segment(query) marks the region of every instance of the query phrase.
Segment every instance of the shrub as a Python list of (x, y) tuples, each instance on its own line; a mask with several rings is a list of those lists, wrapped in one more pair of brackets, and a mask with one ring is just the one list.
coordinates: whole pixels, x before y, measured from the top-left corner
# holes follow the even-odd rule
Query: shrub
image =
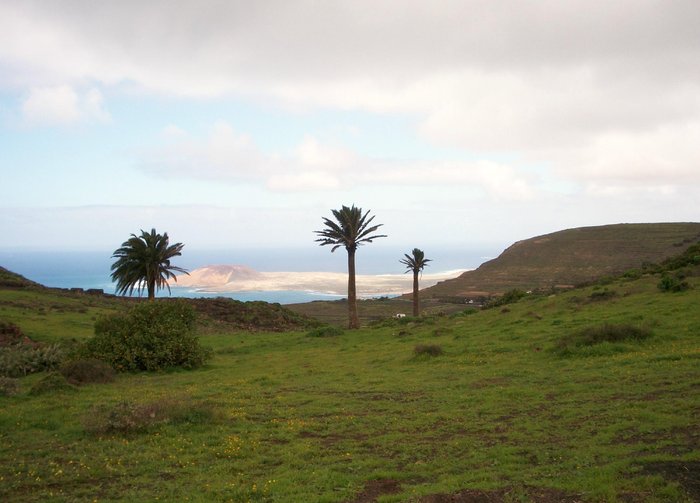
[(414, 351), (415, 356), (426, 356), (430, 357), (442, 355), (444, 350), (439, 345), (431, 344), (420, 344), (415, 346)]
[(198, 339), (194, 333), (195, 315), (193, 308), (184, 301), (166, 302), (161, 301), (140, 303), (127, 313), (113, 314), (100, 318), (95, 324), (95, 336), (87, 341), (82, 356), (95, 358), (107, 362), (117, 371), (158, 370), (175, 367), (194, 368), (203, 364), (209, 356), (209, 352), (200, 346)]
[(123, 401), (111, 406), (99, 405), (92, 407), (83, 418), (82, 425), (87, 433), (98, 434), (128, 434), (144, 432), (158, 425), (167, 423), (182, 424), (180, 423), (199, 424), (211, 422), (216, 416), (214, 405), (207, 402), (194, 402), (188, 398), (167, 398), (161, 400), (142, 403)]
[(339, 327), (335, 326), (328, 325), (326, 326), (320, 327), (312, 330), (307, 333), (307, 336), (314, 337), (327, 337), (340, 336), (344, 334), (344, 330)]
[(491, 308), (505, 305), (510, 304), (517, 302), (522, 298), (528, 294), (520, 289), (513, 289), (506, 292), (499, 297), (488, 301), (484, 307), (487, 308)]
[(653, 335), (650, 329), (630, 324), (605, 324), (592, 327), (588, 327), (569, 335), (562, 337), (557, 343), (555, 347), (556, 352), (563, 355), (568, 354), (577, 349), (604, 343), (615, 343), (631, 341), (641, 341)]
[(592, 301), (602, 301), (609, 300), (616, 297), (617, 293), (613, 290), (609, 290), (607, 289), (594, 291), (590, 294), (589, 299)]
[(657, 286), (660, 291), (667, 292), (679, 292), (687, 290), (691, 287), (688, 282), (676, 276), (672, 276), (668, 274), (664, 274), (661, 279)]
[(59, 366), (65, 356), (65, 350), (58, 344), (40, 345), (35, 346), (25, 345), (17, 345), (0, 348), (0, 375), (8, 377), (18, 377), (42, 371), (55, 369)]
[(6, 377), (0, 377), (0, 396), (12, 396), (18, 394), (20, 390), (20, 383), (19, 379), (12, 378)]
[(49, 392), (66, 391), (70, 391), (75, 390), (75, 387), (68, 382), (59, 372), (50, 372), (31, 387), (29, 394), (32, 395), (37, 395)]
[(0, 320), (0, 347), (13, 345), (22, 342), (23, 334), (20, 328), (16, 325), (8, 321)]
[(114, 381), (114, 369), (106, 362), (93, 358), (88, 358), (69, 361), (63, 364), (60, 369), (60, 373), (65, 377), (68, 382), (75, 385), (79, 385), (91, 383), (105, 383)]

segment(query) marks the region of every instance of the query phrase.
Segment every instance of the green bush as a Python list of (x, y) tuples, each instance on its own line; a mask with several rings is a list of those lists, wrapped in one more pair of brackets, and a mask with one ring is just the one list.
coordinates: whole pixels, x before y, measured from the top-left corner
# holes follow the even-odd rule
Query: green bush
[(201, 347), (194, 331), (196, 317), (193, 308), (184, 301), (159, 301), (140, 303), (126, 313), (114, 314), (102, 317), (95, 323), (95, 336), (87, 341), (82, 356), (95, 358), (107, 362), (117, 371), (136, 371), (140, 370), (153, 371), (176, 367), (194, 368), (202, 365), (211, 353)]
[(327, 337), (340, 336), (344, 334), (344, 330), (336, 326), (327, 325), (327, 326), (320, 327), (312, 330), (307, 333), (307, 336), (314, 337)]
[(562, 337), (556, 344), (554, 350), (561, 355), (566, 355), (580, 349), (606, 343), (616, 343), (634, 341), (640, 341), (649, 338), (652, 334), (650, 329), (630, 324), (611, 324), (607, 323), (602, 325), (585, 328), (577, 332)]
[(88, 358), (69, 361), (63, 364), (60, 369), (60, 373), (65, 377), (68, 382), (75, 385), (79, 385), (91, 383), (106, 383), (114, 381), (114, 369), (106, 362), (93, 358)]
[(33, 346), (20, 344), (17, 345), (0, 348), (0, 376), (13, 377), (17, 377), (24, 376), (29, 374), (57, 368), (61, 363), (65, 356), (65, 350), (59, 344)]
[(687, 290), (691, 287), (688, 282), (677, 276), (672, 276), (668, 274), (664, 274), (661, 279), (657, 286), (660, 291), (667, 292), (679, 292)]

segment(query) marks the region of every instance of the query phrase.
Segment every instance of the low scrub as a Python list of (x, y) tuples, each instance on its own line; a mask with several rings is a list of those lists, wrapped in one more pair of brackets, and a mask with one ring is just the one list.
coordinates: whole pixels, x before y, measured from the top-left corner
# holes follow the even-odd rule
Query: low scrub
[(440, 345), (432, 344), (420, 344), (415, 346), (414, 350), (414, 354), (416, 357), (420, 357), (424, 356), (429, 357), (441, 356), (444, 352)]
[(7, 321), (0, 320), (0, 347), (10, 346), (17, 344), (21, 342), (24, 336), (19, 326)]
[(126, 313), (113, 314), (100, 318), (95, 325), (95, 336), (86, 343), (82, 356), (94, 358), (107, 362), (117, 371), (155, 371), (178, 367), (190, 369), (201, 366), (211, 354), (200, 345), (197, 337), (194, 332), (196, 315), (192, 307), (183, 301), (174, 302), (147, 302), (139, 304)]
[(57, 372), (50, 372), (34, 384), (31, 388), (29, 392), (30, 395), (38, 395), (63, 391), (72, 391), (77, 388), (68, 382), (63, 375)]
[(0, 376), (11, 377), (19, 377), (38, 372), (56, 369), (61, 363), (65, 356), (65, 349), (59, 345), (55, 344), (47, 345), (38, 345), (34, 346), (30, 345), (17, 344), (17, 345), (0, 348)]
[(607, 324), (585, 328), (579, 331), (561, 338), (555, 346), (555, 352), (561, 355), (567, 355), (581, 349), (606, 343), (636, 342), (649, 338), (652, 334), (650, 329), (630, 324)]
[(79, 385), (93, 383), (106, 383), (114, 381), (115, 371), (108, 363), (94, 358), (73, 360), (65, 363), (60, 367), (60, 372), (70, 384)]
[(20, 391), (20, 383), (19, 379), (6, 377), (0, 377), (0, 396), (12, 396), (18, 394)]
[(483, 307), (487, 309), (506, 305), (518, 302), (519, 300), (527, 295), (527, 293), (519, 289), (513, 289), (506, 292), (502, 295), (494, 299), (489, 300)]
[(306, 336), (315, 337), (329, 337), (340, 336), (344, 334), (344, 330), (339, 327), (329, 325), (314, 329), (308, 332)]
[(142, 403), (127, 401), (123, 401), (113, 405), (98, 405), (91, 408), (83, 418), (82, 425), (86, 432), (97, 435), (110, 434), (131, 434), (145, 432), (159, 425), (168, 423), (179, 424), (183, 423), (194, 424), (208, 423), (216, 418), (216, 410), (212, 403), (204, 402), (195, 402), (188, 398), (168, 398), (155, 401)]

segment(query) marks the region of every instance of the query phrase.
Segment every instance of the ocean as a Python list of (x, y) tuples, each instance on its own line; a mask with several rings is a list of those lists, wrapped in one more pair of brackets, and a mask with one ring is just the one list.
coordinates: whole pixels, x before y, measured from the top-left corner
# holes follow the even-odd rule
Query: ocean
[[(113, 262), (110, 251), (54, 251), (10, 249), (0, 249), (0, 265), (29, 279), (49, 287), (64, 288), (102, 289), (107, 293), (115, 293), (115, 287), (110, 278), (110, 267)], [(261, 272), (290, 271), (316, 271), (345, 272), (347, 267), (345, 250), (340, 249), (333, 253), (326, 247), (310, 247), (302, 249), (185, 250), (173, 263), (188, 270), (215, 264), (234, 264), (245, 265)], [(171, 294), (167, 289), (159, 291), (158, 296), (195, 297), (228, 297), (242, 301), (263, 301), (284, 304), (337, 299), (344, 297), (316, 292), (298, 291), (260, 291), (207, 293), (188, 288), (178, 287), (171, 281)], [(446, 249), (425, 255), (434, 260), (429, 264), (431, 272), (435, 272), (475, 268), (485, 261), (496, 256), (497, 251), (485, 249), (467, 250)], [(357, 274), (395, 274), (404, 272), (404, 267), (398, 261), (406, 250), (381, 248), (373, 250), (369, 247), (359, 249), (357, 256)]]

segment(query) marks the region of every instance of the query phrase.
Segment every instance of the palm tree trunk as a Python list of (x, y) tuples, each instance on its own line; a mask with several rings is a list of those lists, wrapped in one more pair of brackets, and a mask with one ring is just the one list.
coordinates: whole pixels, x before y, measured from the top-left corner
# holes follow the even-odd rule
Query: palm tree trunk
[(348, 250), (348, 300), (349, 322), (349, 329), (355, 329), (360, 328), (359, 317), (358, 317), (356, 293), (356, 286), (355, 255), (355, 250)]
[(151, 278), (149, 277), (147, 280), (148, 300), (152, 302), (153, 301), (155, 300), (155, 277)]
[(419, 286), (418, 271), (414, 270), (413, 273), (413, 316), (416, 317), (420, 316), (419, 297)]

